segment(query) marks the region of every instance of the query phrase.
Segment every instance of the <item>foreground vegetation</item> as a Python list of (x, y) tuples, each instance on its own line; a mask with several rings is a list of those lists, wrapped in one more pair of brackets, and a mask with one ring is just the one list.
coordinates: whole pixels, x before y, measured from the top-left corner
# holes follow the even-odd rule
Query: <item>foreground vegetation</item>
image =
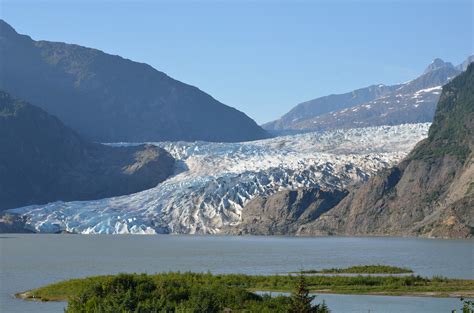
[[(464, 299), (464, 298), (459, 299), (462, 301), (463, 305), (461, 313), (474, 313), (474, 301)], [(452, 310), (452, 313), (457, 313), (457, 310)]]
[[(410, 275), (408, 276), (305, 276), (306, 283), (309, 290), (314, 293), (357, 294), (396, 295), (412, 295), (450, 297), (448, 296), (458, 297), (462, 296), (469, 297), (474, 297), (474, 280), (449, 279), (440, 277), (426, 278)], [(132, 277), (144, 277), (152, 281), (159, 286), (165, 285), (179, 288), (197, 286), (201, 288), (238, 288), (248, 291), (269, 291), (292, 292), (300, 277), (292, 275), (283, 276), (279, 275), (266, 276), (256, 275), (232, 274), (215, 275), (208, 273), (178, 273), (164, 273), (152, 275), (143, 275), (133, 274)], [(24, 298), (46, 301), (67, 300), (79, 296), (94, 286), (105, 285), (117, 277), (115, 276), (98, 276), (64, 281), (56, 283), (17, 295)]]
[(168, 274), (151, 276), (143, 274), (120, 274), (116, 276), (106, 276), (83, 279), (78, 279), (51, 285), (31, 292), (30, 297), (39, 297), (43, 300), (68, 300), (68, 306), (65, 313), (76, 313), (95, 312), (99, 313), (126, 312), (146, 313), (150, 312), (197, 312), (215, 313), (220, 312), (270, 312), (293, 313), (326, 313), (330, 312), (324, 303), (316, 305), (311, 304), (315, 297), (309, 294), (305, 277), (301, 274), (296, 282), (291, 296), (283, 296), (257, 295), (238, 285), (229, 285), (209, 274), (170, 273)]
[(310, 274), (406, 274), (413, 273), (412, 269), (398, 267), (394, 266), (380, 265), (361, 265), (359, 266), (353, 266), (346, 268), (335, 268), (316, 270), (302, 270), (297, 273)]

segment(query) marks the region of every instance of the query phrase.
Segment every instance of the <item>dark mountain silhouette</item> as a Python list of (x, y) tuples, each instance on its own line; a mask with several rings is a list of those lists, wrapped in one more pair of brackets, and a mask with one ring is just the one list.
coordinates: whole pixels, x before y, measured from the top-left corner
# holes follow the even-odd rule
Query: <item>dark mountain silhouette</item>
[(197, 88), (175, 80), (146, 64), (134, 62), (119, 56), (110, 55), (98, 50), (60, 42), (36, 41), (25, 35), (20, 35), (4, 21), (0, 19), (0, 49), (1, 67), (0, 88), (8, 92), (13, 96), (31, 102), (56, 116), (68, 126), (87, 138), (101, 142), (116, 142), (123, 141), (136, 142), (174, 140), (192, 141), (196, 140), (232, 142), (260, 139), (266, 137), (267, 133), (245, 114), (221, 103)]
[(0, 90), (0, 210), (34, 204), (40, 204), (60, 200), (66, 201), (95, 199), (131, 193), (155, 186), (174, 172), (174, 159), (164, 150), (155, 146), (145, 145), (130, 147), (112, 147), (87, 141), (72, 130), (63, 125), (57, 118), (26, 102), (14, 99), (7, 93)]

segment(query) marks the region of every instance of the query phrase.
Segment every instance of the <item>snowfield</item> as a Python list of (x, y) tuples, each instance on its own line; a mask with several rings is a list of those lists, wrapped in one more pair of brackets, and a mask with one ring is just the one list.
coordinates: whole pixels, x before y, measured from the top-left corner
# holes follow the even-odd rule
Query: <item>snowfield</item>
[[(209, 234), (219, 233), (222, 226), (239, 224), (242, 209), (247, 202), (257, 195), (270, 194), (278, 190), (302, 187), (318, 187), (330, 189), (342, 189), (353, 183), (365, 180), (379, 170), (396, 164), (411, 150), (416, 143), (427, 136), (430, 123), (373, 127), (301, 134), (244, 143), (175, 142), (164, 142), (152, 143), (167, 150), (178, 160), (175, 175), (152, 189), (129, 195), (90, 201), (57, 202), (14, 209), (8, 211), (26, 216), (28, 227), (39, 232), (52, 232), (65, 231), (88, 234), (100, 233), (141, 234), (170, 233)], [(114, 145), (133, 145), (130, 143), (119, 143)]]
[(322, 129), (326, 130), (337, 129), (347, 129), (359, 127), (373, 127), (377, 125), (399, 124), (400, 121), (410, 121), (410, 123), (419, 123), (432, 120), (442, 90), (442, 86), (436, 86), (424, 89), (413, 91), (403, 91), (410, 86), (404, 85), (399, 88), (395, 91), (368, 102), (340, 110), (330, 112), (316, 116), (312, 118), (303, 120), (301, 123), (293, 125), (296, 129)]

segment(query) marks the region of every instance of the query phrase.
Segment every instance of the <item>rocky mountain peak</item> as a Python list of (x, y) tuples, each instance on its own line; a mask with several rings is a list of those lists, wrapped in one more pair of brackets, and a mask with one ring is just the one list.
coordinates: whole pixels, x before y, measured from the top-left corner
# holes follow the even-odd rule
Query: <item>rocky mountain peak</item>
[(428, 65), (424, 72), (424, 74), (428, 73), (435, 70), (446, 67), (453, 68), (455, 67), (450, 62), (446, 62), (439, 58), (436, 58)]

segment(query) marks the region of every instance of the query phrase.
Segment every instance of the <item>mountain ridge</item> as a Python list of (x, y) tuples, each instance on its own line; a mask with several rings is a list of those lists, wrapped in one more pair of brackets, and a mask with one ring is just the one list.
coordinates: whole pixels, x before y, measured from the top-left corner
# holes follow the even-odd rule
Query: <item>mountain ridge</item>
[(170, 140), (243, 141), (267, 138), (268, 134), (251, 119), (243, 113), (234, 108), (225, 105), (195, 87), (176, 80), (146, 64), (132, 61), (116, 55), (111, 55), (96, 49), (58, 42), (34, 41), (29, 36), (17, 34), (15, 30), (4, 21), (0, 19), (0, 54), (3, 60), (0, 88), (17, 97), (33, 103), (59, 118), (67, 125), (89, 139), (101, 142), (133, 141), (137, 142)]
[(96, 199), (115, 195), (128, 194), (153, 187), (173, 173), (175, 160), (163, 149), (147, 145), (132, 147), (117, 148), (87, 141), (72, 130), (64, 126), (60, 120), (41, 109), (26, 102), (12, 98), (8, 93), (0, 91), (0, 157), (0, 211), (11, 208), (60, 200), (85, 200)]
[[(343, 235), (348, 236), (419, 236), (443, 238), (470, 238), (474, 236), (474, 163), (473, 159), (474, 141), (474, 63), (465, 71), (443, 87), (433, 123), (429, 131), (428, 138), (418, 143), (405, 159), (395, 166), (384, 170), (373, 176), (366, 182), (354, 187), (349, 187), (349, 193), (333, 207), (311, 221), (295, 221), (291, 227), (293, 235), (308, 236)], [(246, 210), (244, 206), (242, 220), (248, 222), (236, 226), (235, 232), (253, 228), (256, 221), (249, 221), (245, 216)], [(264, 203), (273, 203), (282, 198), (281, 192), (266, 197)], [(272, 209), (264, 206), (256, 213), (254, 207), (250, 210), (254, 216)], [(266, 214), (259, 219), (266, 221), (267, 225), (259, 225), (259, 230), (268, 227), (269, 219)], [(277, 210), (290, 204), (283, 202), (272, 208)], [(300, 210), (305, 208), (296, 206), (291, 210)], [(337, 197), (333, 195), (329, 200), (336, 201)]]
[(265, 129), (272, 130), (281, 130), (286, 129), (285, 124), (288, 123), (292, 123), (299, 120), (305, 119), (308, 113), (315, 116), (331, 112), (338, 109), (342, 109), (367, 102), (384, 95), (396, 89), (400, 85), (388, 86), (381, 84), (375, 84), (377, 85), (372, 85), (342, 94), (333, 94), (310, 100), (301, 103), (297, 105), (281, 118), (281, 119), (266, 123), (262, 125)]
[[(474, 60), (473, 55), (461, 64), (455, 67), (450, 63), (436, 58), (419, 77), (404, 83), (388, 86), (381, 84), (371, 86), (346, 93), (327, 96), (314, 99), (297, 105), (280, 119), (261, 125), (266, 129), (274, 132), (321, 131), (341, 128), (345, 129), (383, 125), (394, 125), (406, 123), (420, 123), (432, 121), (439, 96), (438, 92), (426, 89), (440, 87), (462, 72), (467, 63)], [(385, 92), (379, 94), (375, 93), (368, 97), (358, 99), (350, 96), (354, 93), (375, 87), (384, 87)]]

